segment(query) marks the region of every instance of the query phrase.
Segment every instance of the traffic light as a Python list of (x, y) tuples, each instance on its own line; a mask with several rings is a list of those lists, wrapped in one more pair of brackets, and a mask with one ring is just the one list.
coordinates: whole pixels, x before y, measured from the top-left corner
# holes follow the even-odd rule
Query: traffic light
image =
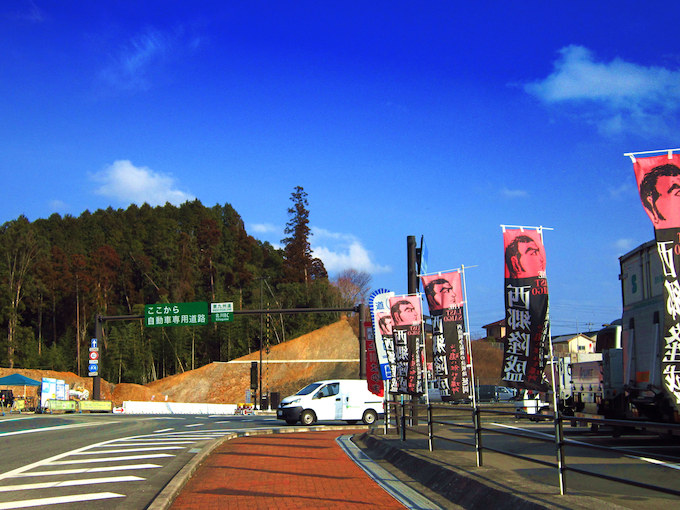
[(250, 388), (253, 390), (257, 390), (258, 386), (258, 363), (254, 361), (252, 363), (251, 361), (250, 374)]

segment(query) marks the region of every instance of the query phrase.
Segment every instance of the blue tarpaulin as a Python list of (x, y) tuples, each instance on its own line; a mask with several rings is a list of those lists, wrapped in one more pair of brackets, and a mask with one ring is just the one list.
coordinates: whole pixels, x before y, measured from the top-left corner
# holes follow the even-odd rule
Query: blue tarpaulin
[(0, 386), (40, 386), (41, 382), (29, 378), (20, 374), (16, 373), (11, 375), (0, 378)]

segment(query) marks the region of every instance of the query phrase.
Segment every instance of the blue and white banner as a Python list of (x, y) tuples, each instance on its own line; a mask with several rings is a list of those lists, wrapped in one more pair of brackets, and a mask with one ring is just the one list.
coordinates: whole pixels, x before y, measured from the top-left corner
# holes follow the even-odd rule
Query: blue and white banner
[(385, 289), (378, 289), (369, 296), (369, 306), (373, 327), (376, 347), (380, 369), (381, 376), (384, 381), (391, 381), (396, 362), (395, 358), (394, 343), (392, 331), (392, 322), (389, 305), (389, 298), (394, 296), (394, 292), (389, 291)]

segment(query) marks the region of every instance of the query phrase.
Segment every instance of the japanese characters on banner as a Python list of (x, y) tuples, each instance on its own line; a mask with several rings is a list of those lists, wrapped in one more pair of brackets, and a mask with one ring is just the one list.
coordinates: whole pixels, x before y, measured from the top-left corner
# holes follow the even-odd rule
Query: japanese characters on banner
[(424, 352), (422, 332), (422, 309), (419, 295), (393, 296), (389, 300), (395, 351), (396, 367), (393, 376), (396, 380), (396, 393), (415, 395), (421, 395), (424, 391)]
[(468, 358), (464, 333), (464, 304), (460, 272), (456, 271), (442, 274), (420, 276), (432, 320), (433, 376), (437, 380), (443, 401), (459, 400), (470, 396), (470, 379), (467, 363)]
[(548, 289), (545, 271), (546, 267), (545, 251), (540, 231), (523, 228), (504, 228), (505, 272), (505, 298), (506, 334), (501, 378), (505, 385), (511, 387), (543, 391), (547, 389), (543, 377), (545, 358), (549, 344)]
[(378, 289), (369, 296), (369, 308), (372, 320), (376, 351), (378, 356), (381, 377), (383, 381), (387, 381), (388, 392), (396, 393), (396, 379), (392, 377), (395, 372), (396, 364), (394, 344), (392, 333), (392, 321), (389, 304), (389, 298), (394, 296), (394, 292), (389, 291), (385, 289)]
[(375, 339), (374, 336), (371, 322), (367, 320), (364, 324), (366, 348), (366, 371), (368, 390), (374, 394), (382, 397), (384, 393), (383, 383), (381, 378)]
[(677, 198), (680, 194), (680, 155), (674, 154), (635, 159), (634, 168), (641, 200), (644, 208), (654, 226), (656, 242), (664, 273), (664, 299), (666, 303), (663, 328), (664, 339), (661, 365), (664, 385), (669, 394), (674, 396), (676, 408), (680, 406), (680, 284), (678, 280), (678, 271), (680, 267), (680, 203)]

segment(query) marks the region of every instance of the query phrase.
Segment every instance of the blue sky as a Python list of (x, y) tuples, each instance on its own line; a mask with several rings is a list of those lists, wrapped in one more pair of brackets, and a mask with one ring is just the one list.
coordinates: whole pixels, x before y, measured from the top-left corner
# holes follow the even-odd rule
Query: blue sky
[(424, 235), (432, 272), (466, 266), (470, 330), (474, 337), (482, 332), (481, 326), (503, 317), (503, 268), (501, 224), (551, 227), (545, 235), (553, 333), (588, 330), (621, 316), (618, 256), (653, 238), (653, 229), (639, 202), (631, 161), (622, 153), (679, 147), (680, 44), (673, 26), (680, 9), (674, 2), (399, 2), (314, 2), (310, 1), (234, 2), (14, 0), (0, 4), (0, 166), (4, 187), (0, 222), (25, 214), (30, 220), (145, 202), (155, 205), (197, 198), (206, 206), (229, 203), (240, 213), (251, 236), (277, 244), (282, 237), (293, 187), (300, 185), (308, 194), (313, 248), (331, 274), (350, 267), (372, 273), (372, 286), (406, 293), (406, 237)]

